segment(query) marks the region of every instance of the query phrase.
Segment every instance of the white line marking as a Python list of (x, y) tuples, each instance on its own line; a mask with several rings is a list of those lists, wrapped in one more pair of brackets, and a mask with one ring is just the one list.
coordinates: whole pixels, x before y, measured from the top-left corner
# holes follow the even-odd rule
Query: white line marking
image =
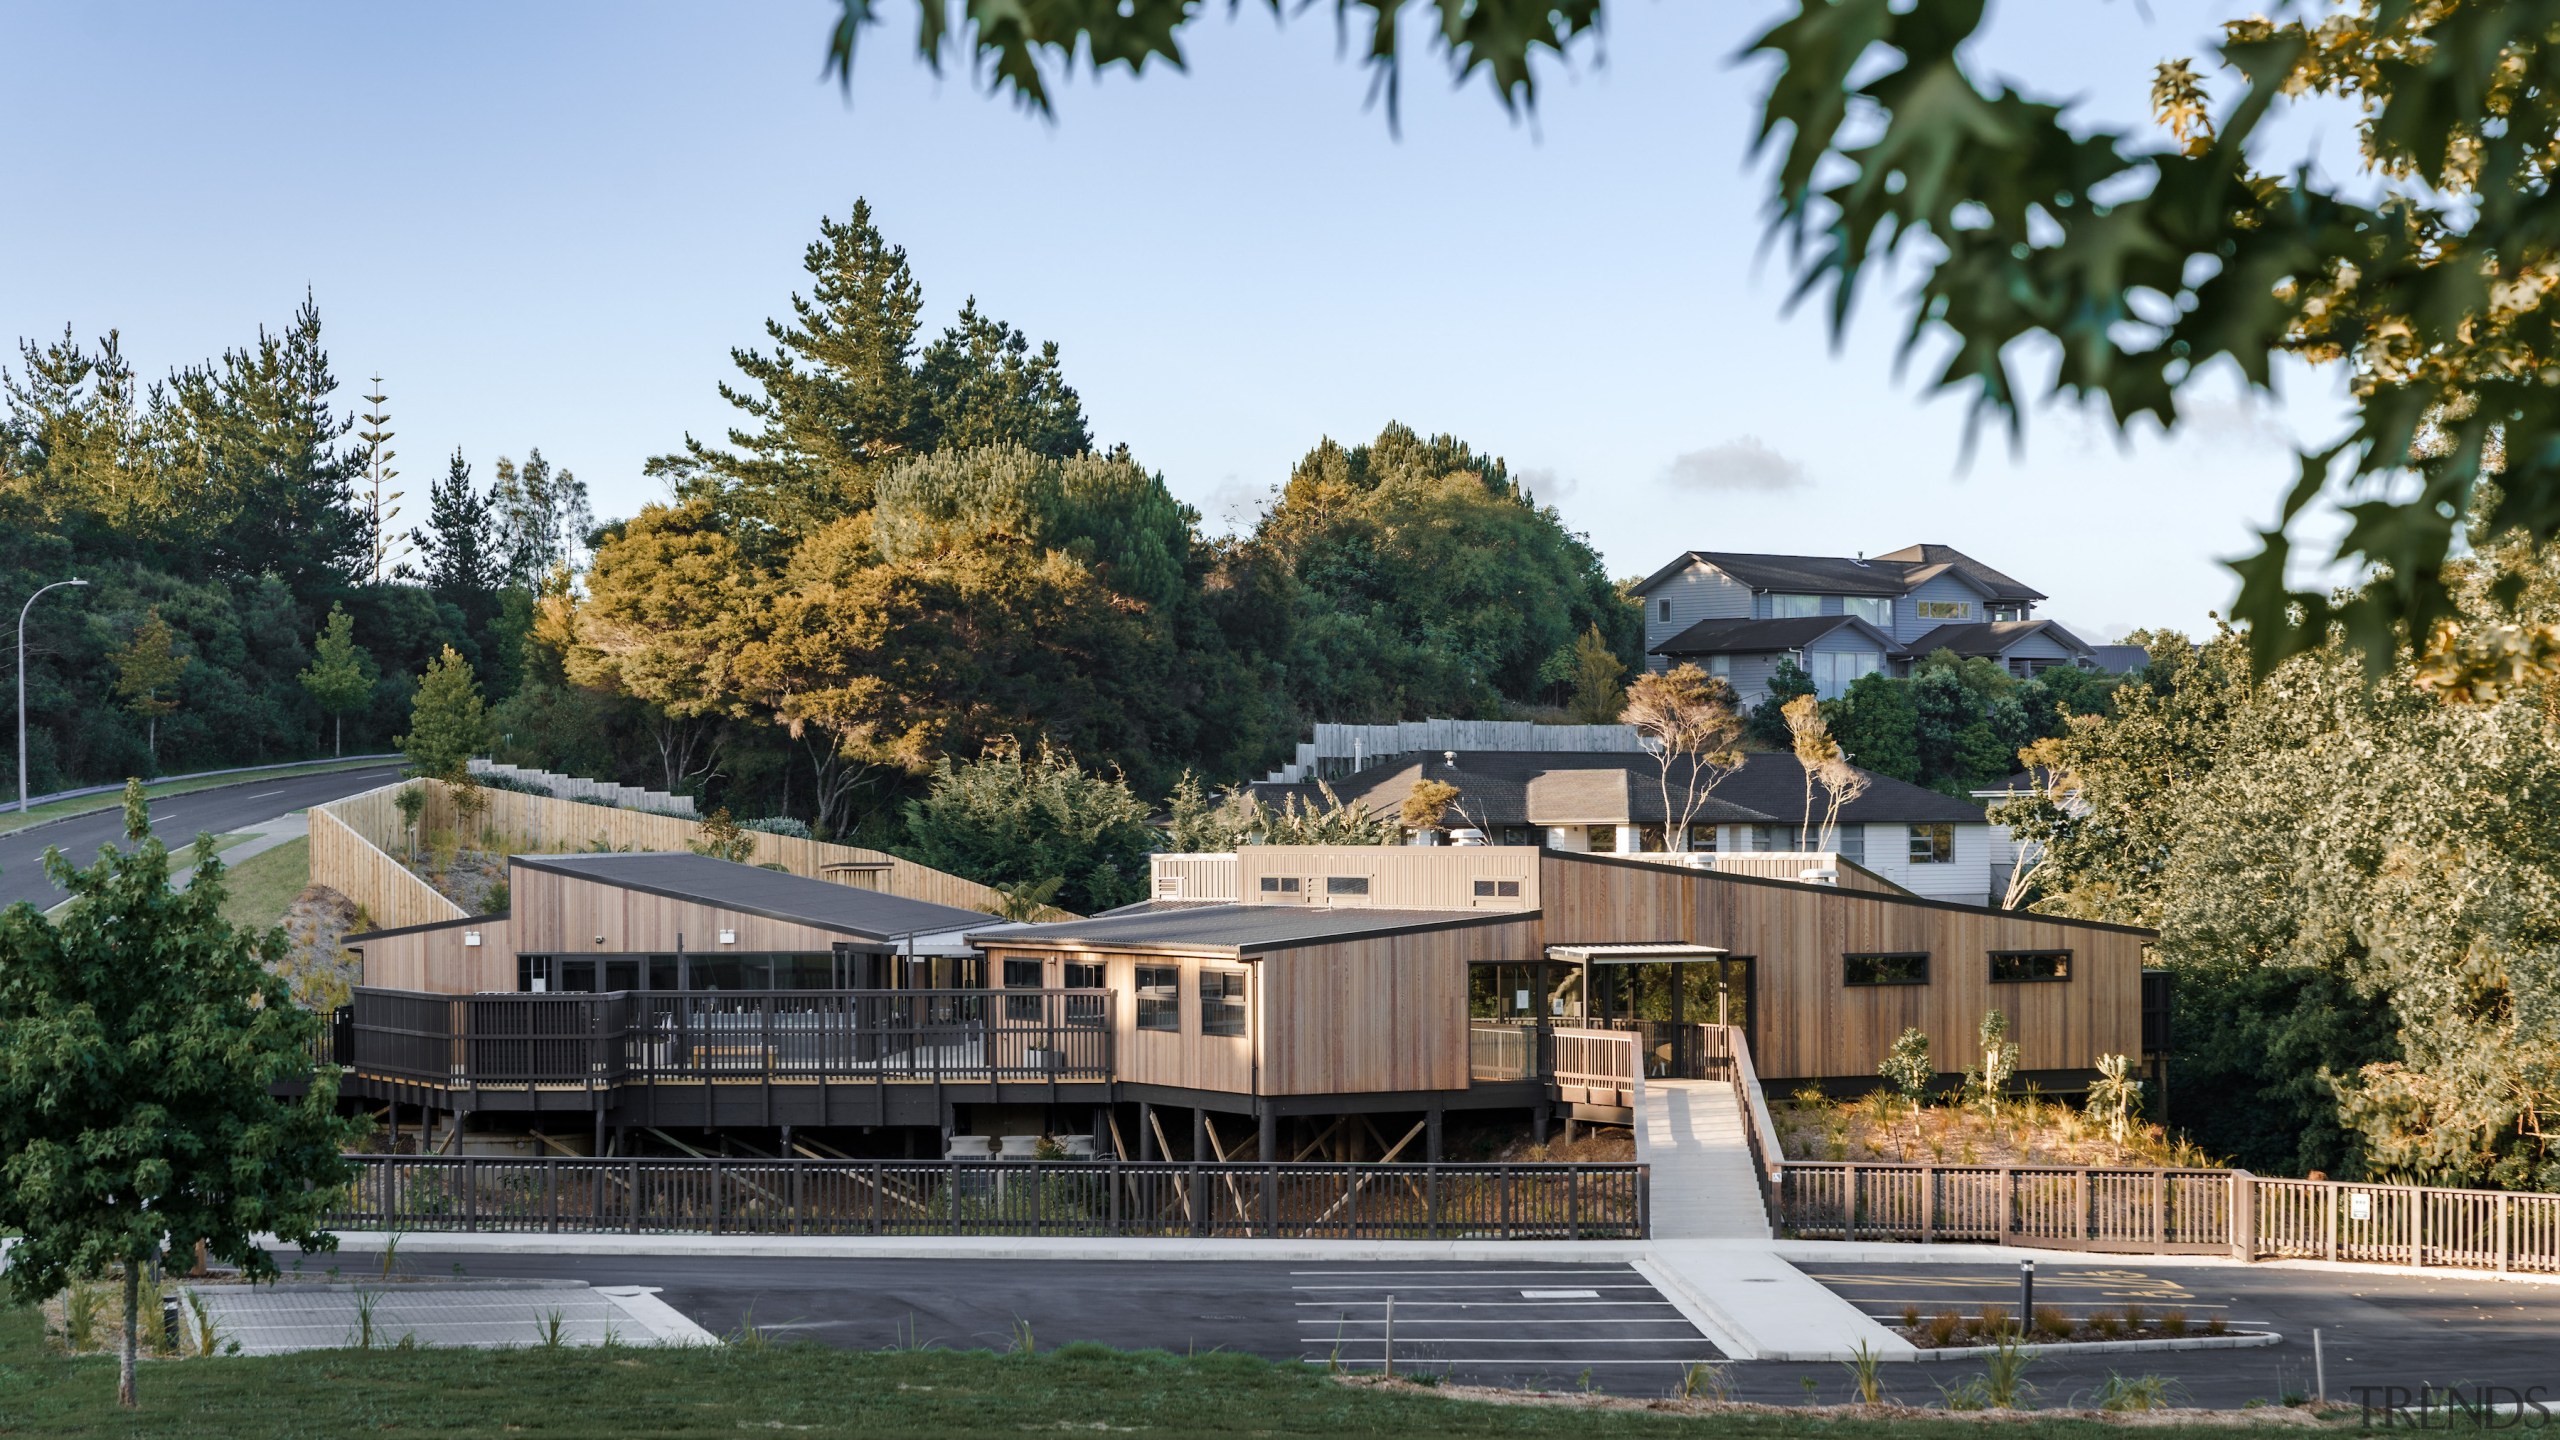
[(280, 789), (247, 796), (237, 797), (245, 800), (267, 798), (285, 793), (284, 789)]
[[(1405, 1293), (1451, 1291), (1491, 1291), (1514, 1292), (1520, 1287), (1512, 1285), (1304, 1285), (1290, 1287), (1295, 1291), (1341, 1292), (1346, 1291), (1392, 1291), (1401, 1294)], [(1600, 1289), (1651, 1291), (1654, 1287), (1640, 1282), (1628, 1284), (1599, 1286)]]
[[(1528, 1309), (1549, 1310), (1567, 1308), (1678, 1308), (1667, 1300), (1600, 1300), (1596, 1301), (1537, 1302), (1523, 1301), (1453, 1301), (1449, 1302), (1411, 1301), (1400, 1302), (1400, 1308), (1410, 1311), (1429, 1308), (1482, 1309)], [(1330, 1302), (1294, 1302), (1296, 1308), (1314, 1308), (1338, 1311), (1353, 1308), (1384, 1308), (1387, 1302), (1350, 1300)]]
[(1529, 1300), (1552, 1300), (1597, 1299), (1600, 1295), (1598, 1289), (1525, 1289), (1520, 1292), (1523, 1298)]
[[(1578, 1326), (1674, 1325), (1689, 1328), (1689, 1322), (1677, 1315), (1664, 1317), (1639, 1317), (1579, 1319), (1545, 1319), (1535, 1322), (1539, 1327)], [(1452, 1317), (1434, 1317), (1417, 1323), (1436, 1327), (1470, 1325), (1517, 1327), (1524, 1322), (1518, 1318), (1471, 1319)], [(1298, 1321), (1300, 1325), (1313, 1327), (1336, 1326), (1382, 1327), (1384, 1319), (1364, 1319), (1343, 1317), (1339, 1319), (1306, 1318)]]
[(1561, 1278), (1584, 1275), (1629, 1275), (1635, 1273), (1628, 1265), (1599, 1269), (1581, 1270), (1553, 1267), (1510, 1270), (1491, 1269), (1483, 1270), (1434, 1269), (1430, 1270), (1396, 1270), (1371, 1268), (1349, 1271), (1324, 1270), (1288, 1272), (1293, 1276), (1349, 1275), (1369, 1276), (1406, 1274), (1421, 1275), (1439, 1275), (1463, 1277), (1501, 1275), (1541, 1275)]
[[(1579, 1358), (1500, 1356), (1470, 1357), (1430, 1356), (1419, 1361), (1409, 1356), (1400, 1358), (1398, 1363), (1410, 1369), (1416, 1366), (1495, 1365), (1509, 1366), (1556, 1365), (1572, 1368), (1623, 1367), (1659, 1367), (1677, 1365), (1709, 1365), (1723, 1363), (1724, 1357), (1710, 1355), (1693, 1358), (1667, 1357), (1649, 1360), (1588, 1360)], [(1310, 1363), (1322, 1363), (1330, 1357), (1322, 1355), (1302, 1355), (1300, 1360)]]

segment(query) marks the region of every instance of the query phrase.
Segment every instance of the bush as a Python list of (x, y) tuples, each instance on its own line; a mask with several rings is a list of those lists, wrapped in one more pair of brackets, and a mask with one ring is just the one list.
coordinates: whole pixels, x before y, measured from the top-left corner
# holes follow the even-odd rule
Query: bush
[(546, 797), (551, 797), (553, 793), (548, 787), (538, 782), (519, 776), (492, 772), (476, 774), (474, 778), (483, 788)]
[(812, 832), (807, 822), (789, 816), (769, 816), (739, 822), (739, 829), (805, 840), (814, 839)]

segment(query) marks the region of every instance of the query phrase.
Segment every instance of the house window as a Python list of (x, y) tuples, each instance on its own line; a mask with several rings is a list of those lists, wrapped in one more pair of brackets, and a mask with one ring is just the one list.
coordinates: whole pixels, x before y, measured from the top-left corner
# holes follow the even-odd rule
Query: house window
[[(1039, 991), (1044, 985), (1044, 963), (1037, 959), (1006, 959), (1002, 964), (1002, 985), (1007, 990)], [(1005, 1003), (1006, 1019), (1037, 1022), (1042, 1019), (1042, 1001), (1038, 994), (1007, 996)]]
[(1243, 972), (1203, 969), (1199, 979), (1199, 1002), (1202, 1034), (1216, 1036), (1241, 1036), (1246, 1033), (1247, 1017), (1245, 993), (1245, 976)]
[(2062, 982), (2070, 980), (2071, 952), (2064, 951), (1994, 951), (1989, 954), (1991, 982), (1999, 984), (2046, 982)]
[(1370, 878), (1365, 876), (1327, 876), (1325, 883), (1326, 893), (1330, 896), (1367, 896), (1370, 892)]
[(1872, 652), (1814, 652), (1806, 657), (1808, 670), (1815, 683), (1817, 694), (1822, 698), (1838, 698), (1861, 676), (1877, 672), (1881, 667), (1881, 658)]
[(1845, 597), (1844, 602), (1844, 613), (1866, 621), (1880, 628), (1889, 629), (1892, 623), (1893, 600), (1889, 597)]
[(1499, 828), (1499, 843), (1506, 845), (1536, 845), (1541, 843), (1541, 836), (1535, 827), (1506, 825)]
[[(1111, 1001), (1107, 994), (1070, 994), (1063, 999), (1064, 1019), (1071, 1026), (1098, 1028), (1109, 1022)], [(1071, 991), (1103, 991), (1106, 985), (1106, 967), (1099, 963), (1064, 962), (1061, 969), (1064, 986)]]
[(1770, 599), (1770, 613), (1772, 618), (1794, 618), (1813, 617), (1821, 614), (1821, 597), (1816, 595), (1798, 594), (1771, 594)]
[(1478, 897), (1510, 898), (1520, 895), (1520, 882), (1516, 880), (1488, 880), (1480, 879), (1473, 882), (1473, 894)]
[(1965, 621), (1971, 618), (1972, 604), (1968, 601), (1921, 600), (1917, 602), (1917, 615), (1922, 619)]
[(1715, 853), (1718, 848), (1718, 828), (1709, 824), (1694, 824), (1689, 827), (1689, 851), (1703, 853)]
[(1705, 670), (1711, 677), (1729, 678), (1731, 673), (1731, 655), (1719, 653), (1708, 656)]
[(1300, 880), (1296, 877), (1262, 876), (1258, 886), (1263, 893), (1297, 893), (1300, 889)]
[(1615, 825), (1590, 825), (1586, 828), (1586, 848), (1589, 853), (1614, 853), (1617, 849), (1617, 834)]
[(1843, 984), (1852, 987), (1875, 986), (1927, 985), (1929, 955), (1925, 952), (1846, 954), (1843, 961)]
[(1861, 865), (1865, 863), (1864, 843), (1865, 829), (1864, 825), (1842, 823), (1834, 828), (1831, 839), (1834, 852), (1844, 860)]
[(1063, 985), (1069, 989), (1101, 989), (1106, 987), (1105, 966), (1099, 963), (1066, 962), (1062, 967)]
[(1909, 861), (1913, 864), (1953, 863), (1954, 857), (1954, 826), (1950, 823), (1917, 824), (1909, 826)]
[(1176, 1032), (1180, 1029), (1178, 1004), (1179, 968), (1171, 966), (1139, 966), (1135, 968), (1136, 1026), (1141, 1030)]
[(1661, 621), (1668, 622), (1671, 617), (1671, 601), (1666, 598), (1659, 601), (1658, 617)]

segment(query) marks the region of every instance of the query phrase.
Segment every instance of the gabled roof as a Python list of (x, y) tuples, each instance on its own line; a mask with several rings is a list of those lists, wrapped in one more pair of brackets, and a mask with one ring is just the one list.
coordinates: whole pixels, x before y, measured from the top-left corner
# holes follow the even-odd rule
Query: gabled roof
[[(1383, 763), (1328, 783), (1344, 803), (1392, 815), (1419, 778), (1456, 784), (1461, 794), (1443, 818), (1451, 825), (1496, 827), (1540, 824), (1543, 818), (1562, 823), (1661, 824), (1665, 817), (1659, 761), (1649, 752), (1596, 752), (1458, 751), (1454, 767), (1437, 754)], [(1803, 805), (1803, 771), (1792, 754), (1760, 753), (1747, 756), (1743, 768), (1723, 780), (1691, 819), (1696, 824), (1800, 823)], [(1847, 823), (1983, 823), (1982, 810), (1962, 799), (1869, 772), (1870, 789), (1844, 807), (1840, 818)], [(1542, 802), (1550, 793), (1573, 794), (1576, 772), (1617, 771), (1624, 779), (1598, 785), (1623, 784), (1627, 814), (1551, 817), (1531, 806), (1532, 785)], [(1290, 794), (1321, 805), (1313, 781), (1296, 785), (1255, 784), (1251, 792), (1275, 807)], [(1670, 781), (1675, 807), (1686, 787), (1686, 762), (1675, 762)], [(1614, 789), (1587, 792), (1614, 796)]]
[(2024, 640), (2041, 633), (2049, 636), (2066, 648), (2087, 656), (2093, 649), (2052, 620), (1965, 623), (1940, 625), (1912, 641), (1909, 648), (1914, 657), (1945, 649), (1963, 657), (1997, 657)]
[(1881, 561), (1896, 561), (1916, 565), (1947, 565), (1976, 582), (1996, 599), (2043, 600), (2046, 596), (2009, 576), (1964, 554), (1951, 546), (1923, 543), (1896, 550), (1874, 558)]
[(801, 924), (863, 940), (882, 942), (990, 925), (992, 917), (983, 912), (951, 907), (684, 852), (598, 853), (514, 857), (514, 864), (668, 898)]
[(1889, 656), (1898, 657), (1905, 652), (1889, 635), (1863, 619), (1845, 614), (1760, 620), (1713, 619), (1701, 621), (1651, 649), (1651, 653), (1669, 656), (1770, 653), (1800, 649), (1846, 625), (1854, 627)]
[(1936, 574), (1952, 570), (1992, 599), (2038, 601), (2045, 595), (1945, 544), (1920, 544), (1865, 559), (1689, 550), (1633, 587), (1640, 596), (1693, 563), (1708, 563), (1754, 591), (1882, 596), (1899, 596)]
[(1008, 927), (983, 938), (1007, 946), (1077, 945), (1096, 949), (1227, 953), (1241, 957), (1304, 945), (1534, 919), (1538, 911), (1460, 911), (1224, 903), (1097, 916), (1083, 920)]
[(2109, 674), (2124, 674), (2147, 667), (2150, 655), (2144, 646), (2129, 644), (2101, 644), (2090, 646), (2094, 663), (2101, 672)]

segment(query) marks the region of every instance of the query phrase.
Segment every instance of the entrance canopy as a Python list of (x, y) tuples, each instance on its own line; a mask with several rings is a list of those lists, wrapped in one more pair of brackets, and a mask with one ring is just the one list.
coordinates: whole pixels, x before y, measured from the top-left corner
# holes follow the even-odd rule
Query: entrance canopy
[(1548, 958), (1575, 964), (1644, 964), (1669, 962), (1715, 960), (1730, 953), (1721, 947), (1676, 942), (1644, 943), (1577, 945), (1551, 945), (1545, 948)]

